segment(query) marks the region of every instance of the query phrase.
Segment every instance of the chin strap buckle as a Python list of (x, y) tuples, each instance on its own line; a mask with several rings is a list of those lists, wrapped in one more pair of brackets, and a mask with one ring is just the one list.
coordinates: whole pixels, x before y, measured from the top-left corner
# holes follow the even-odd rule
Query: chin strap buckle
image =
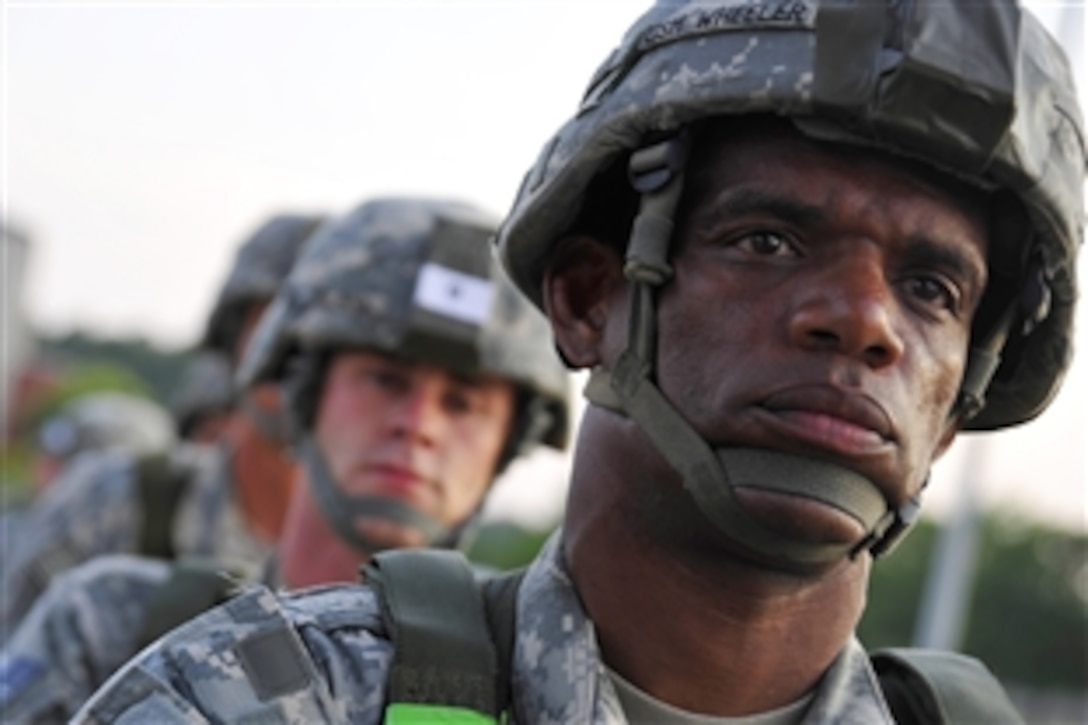
[(628, 167), (629, 181), (633, 189), (641, 195), (641, 206), (633, 224), (626, 255), (625, 274), (630, 280), (658, 288), (672, 279), (673, 271), (667, 259), (673, 230), (673, 219), (683, 186), (683, 173), (687, 155), (688, 143), (686, 131), (639, 150), (631, 155)]
[(851, 559), (861, 552), (868, 550), (874, 559), (878, 558), (892, 551), (901, 541), (909, 530), (916, 522), (920, 514), (921, 502), (919, 498), (915, 497), (909, 499), (897, 509), (889, 509), (887, 513), (868, 535), (854, 547), (850, 554)]

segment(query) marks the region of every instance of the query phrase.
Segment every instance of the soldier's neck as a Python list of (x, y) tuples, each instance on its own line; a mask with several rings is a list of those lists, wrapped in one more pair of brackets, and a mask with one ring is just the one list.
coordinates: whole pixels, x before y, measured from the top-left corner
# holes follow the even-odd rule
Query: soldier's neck
[(277, 562), (280, 580), (284, 586), (291, 589), (333, 583), (355, 583), (360, 581), (360, 569), (370, 558), (343, 542), (338, 535), (328, 524), (312, 496), (304, 475), (300, 472), (290, 503), (278, 548)]
[(812, 689), (851, 636), (864, 604), (869, 563), (863, 556), (815, 575), (800, 576), (772, 570), (744, 560), (720, 545), (712, 528), (678, 496), (666, 464), (652, 451), (624, 443), (624, 433), (596, 437), (591, 417), (583, 422), (583, 437), (574, 466), (564, 534), (564, 551), (581, 599), (595, 625), (602, 653), (608, 665), (629, 681), (660, 700), (692, 712), (728, 716), (764, 712), (793, 702)]
[(270, 441), (244, 419), (237, 420), (232, 429), (231, 477), (233, 486), (233, 492), (252, 534), (266, 542), (275, 542), (280, 537), (297, 467), (294, 461), (278, 442)]

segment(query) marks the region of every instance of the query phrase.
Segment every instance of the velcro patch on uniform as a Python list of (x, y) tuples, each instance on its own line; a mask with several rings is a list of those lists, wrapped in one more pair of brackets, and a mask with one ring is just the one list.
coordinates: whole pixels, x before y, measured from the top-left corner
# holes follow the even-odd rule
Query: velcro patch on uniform
[(422, 309), (474, 325), (480, 325), (487, 319), (491, 304), (492, 286), (489, 280), (432, 263), (424, 263), (420, 269), (414, 293), (414, 304)]
[(684, 38), (727, 31), (769, 29), (811, 29), (815, 22), (815, 9), (810, 0), (726, 0), (715, 3), (695, 3), (668, 19), (649, 26), (641, 34), (636, 47), (642, 51)]
[(247, 674), (258, 698), (264, 701), (299, 691), (309, 686), (311, 682), (310, 670), (307, 666), (307, 655), (292, 629), (285, 626), (280, 626), (251, 635), (235, 645), (235, 651), (243, 668)]
[(25, 657), (10, 658), (4, 655), (0, 660), (0, 705), (11, 702), (17, 697), (45, 671), (45, 666), (41, 661)]

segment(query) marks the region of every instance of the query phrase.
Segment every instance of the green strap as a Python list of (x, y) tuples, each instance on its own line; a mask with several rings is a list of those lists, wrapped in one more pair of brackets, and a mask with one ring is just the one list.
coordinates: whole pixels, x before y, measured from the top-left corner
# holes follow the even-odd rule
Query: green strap
[(447, 706), (410, 703), (393, 703), (386, 708), (384, 722), (388, 725), (492, 725), (497, 721), (493, 718), (482, 714), (474, 710)]
[(365, 580), (377, 593), (384, 623), (396, 647), (388, 685), (387, 702), (394, 704), (411, 703), (472, 710), (496, 720), (500, 713), (496, 691), (498, 672), (495, 651), (491, 641), (482, 597), (470, 565), (461, 552), (432, 549), (384, 551), (374, 556), (364, 573)]
[(239, 590), (241, 580), (221, 565), (209, 560), (193, 558), (177, 561), (172, 566), (170, 576), (155, 592), (149, 604), (141, 626), (139, 640), (141, 649), (181, 624), (227, 600)]
[(174, 559), (176, 555), (173, 539), (175, 517), (181, 498), (191, 479), (187, 473), (174, 465), (166, 455), (159, 454), (145, 457), (136, 461), (135, 466), (137, 494), (140, 507), (138, 543), (138, 554), (163, 559)]
[(986, 723), (990, 725), (1015, 724), (1022, 725), (1023, 721), (995, 676), (978, 660), (956, 653), (918, 649), (887, 649), (874, 652), (869, 655), (896, 723), (909, 725), (915, 723), (921, 725)]

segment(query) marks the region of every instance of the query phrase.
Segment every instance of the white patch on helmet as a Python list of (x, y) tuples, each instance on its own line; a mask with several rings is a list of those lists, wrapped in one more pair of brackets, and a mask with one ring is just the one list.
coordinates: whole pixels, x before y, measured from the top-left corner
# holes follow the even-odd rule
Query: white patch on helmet
[(421, 268), (418, 276), (413, 299), (415, 305), (419, 308), (474, 325), (482, 325), (489, 315), (493, 290), (491, 281), (432, 263), (426, 263)]

